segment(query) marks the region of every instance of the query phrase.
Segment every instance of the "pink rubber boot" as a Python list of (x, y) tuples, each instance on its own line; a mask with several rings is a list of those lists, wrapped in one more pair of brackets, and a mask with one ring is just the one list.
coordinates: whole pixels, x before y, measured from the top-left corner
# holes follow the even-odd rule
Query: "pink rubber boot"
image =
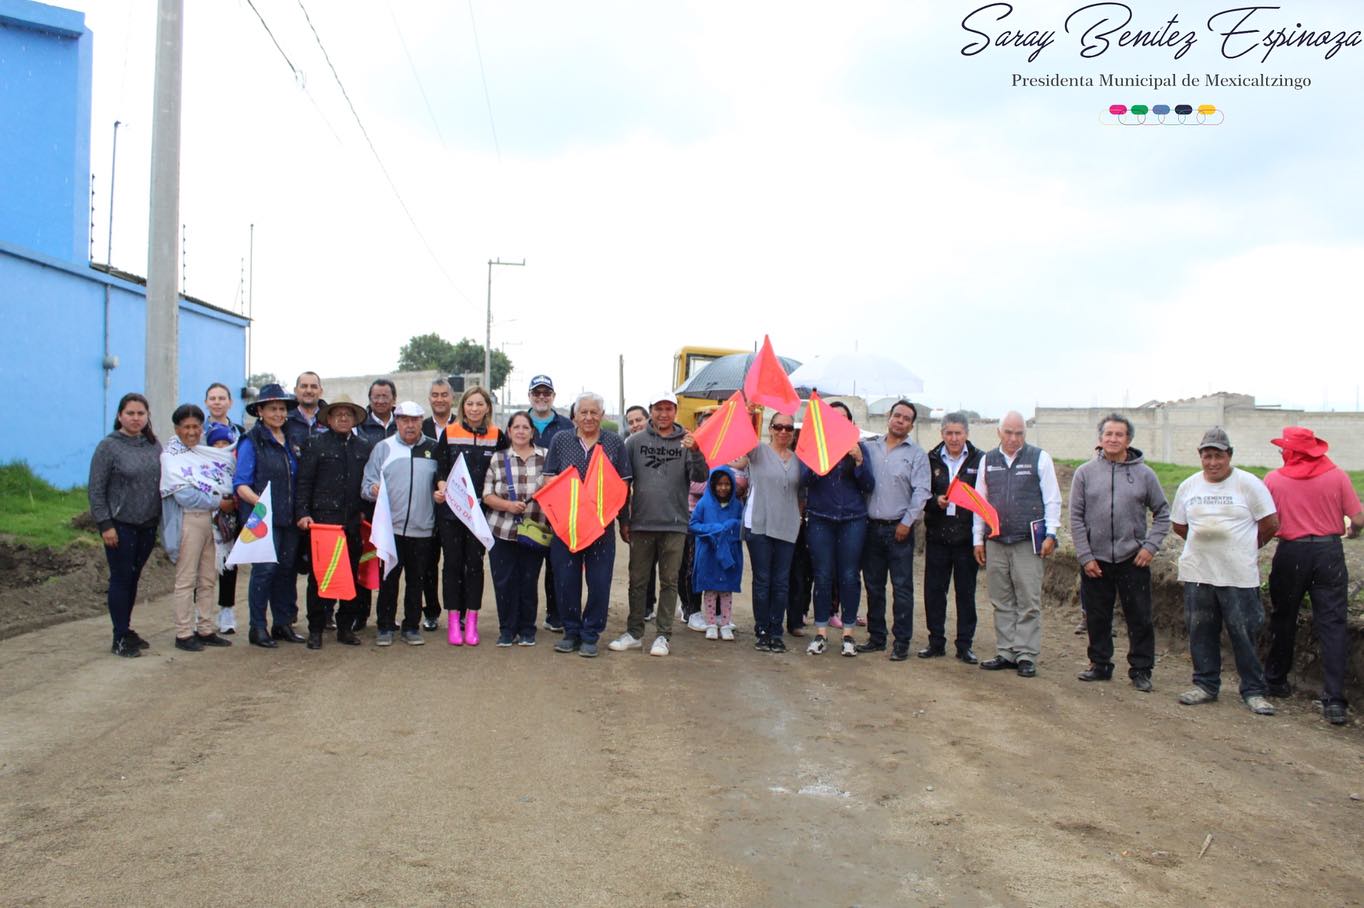
[(461, 629), (461, 625), (460, 614), (456, 611), (450, 611), (447, 613), (448, 623), (448, 643), (453, 646), (459, 646), (463, 645), (465, 641)]
[(465, 642), (471, 646), (475, 646), (479, 645), (478, 624), (479, 611), (467, 611), (465, 614)]

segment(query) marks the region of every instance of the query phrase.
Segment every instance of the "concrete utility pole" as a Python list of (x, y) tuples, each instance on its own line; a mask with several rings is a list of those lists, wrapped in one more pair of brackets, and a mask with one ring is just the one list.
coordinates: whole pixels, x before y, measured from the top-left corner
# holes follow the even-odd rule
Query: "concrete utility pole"
[(494, 265), (509, 266), (525, 266), (526, 262), (524, 258), (519, 262), (502, 262), (499, 258), (494, 260), (488, 260), (487, 310), (484, 366), (482, 379), (483, 387), (491, 393), (491, 327), (492, 323), (491, 308), (491, 283), (492, 269)]
[(178, 398), (178, 302), (177, 283), (178, 247), (183, 17), (183, 0), (158, 0), (157, 45), (155, 70), (150, 189), (149, 249), (147, 287), (145, 393), (149, 401), (154, 427), (163, 438), (170, 434), (170, 417)]

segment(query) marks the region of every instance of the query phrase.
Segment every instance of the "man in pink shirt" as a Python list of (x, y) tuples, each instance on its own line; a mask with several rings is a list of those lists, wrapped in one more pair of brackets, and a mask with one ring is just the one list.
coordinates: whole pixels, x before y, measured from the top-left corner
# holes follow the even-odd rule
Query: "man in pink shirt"
[(1342, 693), (1348, 653), (1347, 613), (1348, 579), (1341, 538), (1348, 517), (1350, 538), (1357, 537), (1364, 526), (1364, 510), (1348, 476), (1327, 457), (1328, 444), (1304, 427), (1288, 427), (1272, 443), (1280, 447), (1285, 466), (1268, 474), (1265, 480), (1280, 516), (1277, 549), (1273, 559), (1269, 583), (1273, 609), (1270, 623), (1271, 641), (1264, 671), (1270, 696), (1288, 696), (1293, 691), (1288, 680), (1293, 664), (1297, 618), (1304, 595), (1311, 595), (1313, 624), (1320, 644), (1323, 673), (1322, 713), (1332, 725), (1345, 725), (1347, 704)]

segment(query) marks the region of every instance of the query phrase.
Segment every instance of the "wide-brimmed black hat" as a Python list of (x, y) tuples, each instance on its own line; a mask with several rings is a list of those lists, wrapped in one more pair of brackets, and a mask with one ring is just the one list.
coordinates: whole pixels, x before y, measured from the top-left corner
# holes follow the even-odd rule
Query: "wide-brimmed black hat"
[(277, 401), (285, 403), (288, 410), (292, 411), (297, 408), (297, 401), (294, 395), (284, 391), (281, 385), (274, 383), (269, 383), (262, 388), (255, 399), (245, 407), (246, 412), (253, 417), (259, 417), (258, 407), (263, 404)]

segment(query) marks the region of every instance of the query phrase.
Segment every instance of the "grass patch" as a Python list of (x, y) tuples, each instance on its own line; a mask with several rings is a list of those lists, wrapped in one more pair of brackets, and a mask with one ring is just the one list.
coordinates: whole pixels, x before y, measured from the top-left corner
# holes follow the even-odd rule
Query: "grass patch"
[[(1168, 498), (1172, 501), (1179, 485), (1183, 480), (1200, 471), (1201, 467), (1160, 462), (1146, 461), (1156, 474)], [(1358, 495), (1364, 500), (1364, 470), (1346, 471)], [(1263, 479), (1272, 468), (1236, 464), (1233, 459), (1233, 465)], [(1085, 461), (1059, 458), (1057, 462), (1077, 467)]]
[(25, 462), (0, 465), (0, 533), (11, 537), (16, 541), (30, 546), (48, 548), (62, 547), (78, 539), (94, 539), (94, 533), (75, 529), (71, 525), (72, 518), (88, 509), (86, 489), (59, 490), (35, 475)]

